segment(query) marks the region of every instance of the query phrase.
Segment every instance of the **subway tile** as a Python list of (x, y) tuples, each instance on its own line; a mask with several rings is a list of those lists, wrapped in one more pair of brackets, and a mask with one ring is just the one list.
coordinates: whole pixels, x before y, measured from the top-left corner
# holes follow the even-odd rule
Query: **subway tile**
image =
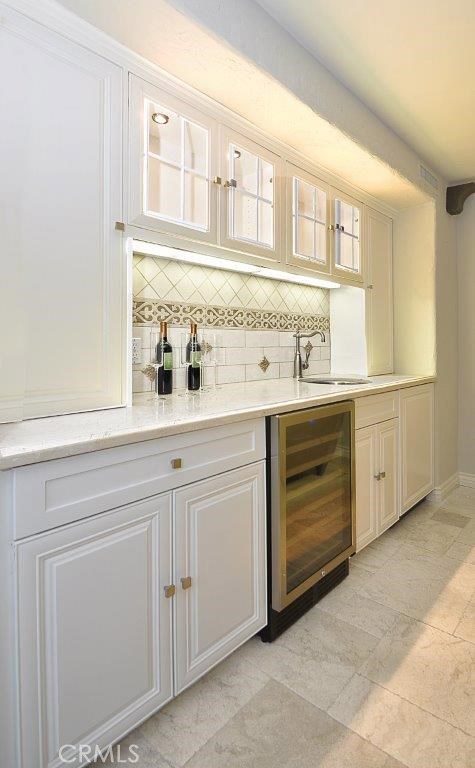
[(142, 348), (148, 349), (150, 348), (150, 344), (151, 326), (146, 326), (134, 325), (132, 331), (132, 336), (135, 338), (140, 338)]
[(271, 362), (288, 362), (292, 361), (294, 356), (294, 352), (293, 348), (289, 347), (281, 347), (268, 347), (264, 348), (264, 354), (267, 359)]
[(247, 364), (258, 363), (263, 358), (264, 354), (263, 348), (245, 347), (236, 348), (232, 347), (224, 350), (225, 356), (225, 362), (227, 365), (234, 364)]
[(245, 371), (246, 381), (250, 381), (267, 379), (272, 379), (279, 378), (279, 363), (271, 363), (265, 371), (262, 370), (258, 364), (252, 365), (245, 365)]
[(272, 347), (279, 346), (279, 331), (258, 331), (250, 330), (245, 332), (245, 347)]
[(134, 393), (147, 392), (152, 391), (153, 385), (149, 378), (144, 375), (140, 370), (134, 370), (132, 374), (132, 389)]
[(310, 363), (308, 368), (305, 372), (305, 375), (320, 374), (325, 374), (330, 372), (330, 360), (317, 360)]
[(279, 377), (282, 378), (286, 378), (293, 377), (293, 362), (287, 362), (283, 363), (279, 363)]
[[(228, 348), (229, 347), (246, 347), (246, 331), (241, 329), (221, 329), (215, 333), (216, 346)], [(259, 346), (258, 344), (253, 346)]]
[[(321, 357), (323, 350), (324, 349), (318, 346), (313, 346), (313, 348), (310, 355), (309, 361), (313, 362), (318, 361), (323, 358)], [(302, 350), (302, 356), (306, 355), (305, 354), (305, 350), (302, 346), (301, 352)]]
[(234, 383), (244, 381), (246, 374), (246, 365), (231, 365), (229, 366), (217, 366), (216, 375), (216, 380), (217, 384)]
[(186, 369), (187, 368), (183, 367), (173, 369), (173, 389), (186, 389)]
[(279, 334), (279, 345), (283, 347), (295, 347), (295, 338), (293, 337), (294, 331), (280, 331)]
[[(213, 348), (209, 354), (210, 355), (205, 356), (204, 361), (205, 365), (222, 365), (238, 363), (244, 362), (239, 359), (238, 355), (234, 354), (230, 355), (228, 360), (227, 357), (227, 349), (223, 347), (213, 347)], [(230, 348), (235, 352), (237, 348)]]

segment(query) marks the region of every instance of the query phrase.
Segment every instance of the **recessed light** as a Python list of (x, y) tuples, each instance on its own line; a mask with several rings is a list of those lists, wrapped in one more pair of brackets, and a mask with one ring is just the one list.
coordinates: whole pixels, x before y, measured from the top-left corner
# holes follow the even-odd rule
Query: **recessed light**
[(169, 116), (164, 113), (163, 113), (156, 112), (151, 115), (153, 121), (158, 124), (162, 124), (163, 125), (168, 123), (169, 121)]

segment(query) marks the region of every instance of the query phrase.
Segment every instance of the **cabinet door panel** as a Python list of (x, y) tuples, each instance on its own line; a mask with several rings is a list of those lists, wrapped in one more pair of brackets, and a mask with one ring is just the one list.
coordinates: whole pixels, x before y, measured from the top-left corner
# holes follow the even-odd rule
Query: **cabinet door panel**
[(375, 479), (377, 459), (377, 427), (373, 426), (356, 430), (355, 437), (356, 485), (356, 542), (358, 551), (375, 539), (378, 533), (377, 516), (377, 483)]
[(418, 386), (400, 390), (400, 408), (402, 496), (401, 502), (402, 512), (406, 511), (428, 494), (434, 488), (434, 445), (433, 384)]
[[(260, 462), (181, 489), (175, 493), (176, 580), (177, 587), (176, 610), (176, 685), (178, 693), (266, 624), (266, 570), (264, 480), (264, 462)], [(191, 577), (191, 586), (183, 588), (181, 579)]]
[(236, 132), (223, 127), (221, 131), (221, 175), (225, 183), (221, 191), (220, 245), (239, 251), (262, 257), (267, 260), (278, 260), (281, 247), (280, 236), (281, 179), (280, 158), (269, 151)]
[(367, 335), (368, 357), (368, 374), (373, 375), (392, 373), (393, 369), (393, 294), (392, 271), (392, 220), (376, 211), (367, 208), (366, 213), (367, 279), (369, 286), (366, 292)]
[(130, 99), (129, 104), (130, 158), (129, 223), (148, 230), (184, 236), (188, 239), (217, 244), (217, 186), (211, 181), (216, 174), (217, 139), (215, 122), (203, 113), (172, 95), (131, 74), (129, 82)]
[(398, 434), (399, 430), (398, 419), (394, 419), (378, 426), (379, 466), (378, 471), (384, 474), (378, 484), (380, 486), (379, 491), (378, 534), (382, 533), (399, 519), (399, 476), (398, 472), (399, 456)]
[[(18, 340), (25, 365), (23, 388), (24, 416), (31, 417), (119, 405), (124, 401), (122, 325), (126, 262), (121, 232), (115, 230), (115, 220), (122, 220), (122, 68), (3, 6), (0, 34), (0, 67), (12, 75), (2, 78), (2, 118), (0, 216), (3, 254), (21, 267), (18, 282), (9, 289), (20, 292), (24, 339)], [(17, 323), (10, 318), (10, 330), (15, 336)]]
[[(169, 699), (172, 693), (171, 668), (171, 601), (164, 597), (163, 587), (171, 582), (171, 494), (126, 507), (31, 540), (18, 546), (18, 586), (20, 654), (20, 689), (22, 768), (44, 768), (62, 765), (59, 752), (62, 745), (89, 744), (103, 748)], [(72, 748), (63, 755), (75, 766)]]
[(360, 285), (363, 281), (364, 269), (364, 262), (362, 245), (363, 241), (363, 204), (349, 196), (333, 188), (330, 193), (331, 205), (332, 239), (331, 243), (332, 263), (332, 273), (337, 280), (350, 284)]
[(330, 269), (330, 241), (328, 229), (329, 217), (329, 186), (312, 175), (290, 163), (286, 163), (286, 185), (287, 263), (293, 264), (302, 268), (315, 270), (321, 273), (328, 273)]

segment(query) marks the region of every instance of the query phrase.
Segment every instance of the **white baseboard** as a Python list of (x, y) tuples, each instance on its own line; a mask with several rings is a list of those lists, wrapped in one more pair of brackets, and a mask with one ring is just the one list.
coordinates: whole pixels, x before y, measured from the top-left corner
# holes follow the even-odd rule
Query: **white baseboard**
[[(456, 472), (439, 486), (435, 487), (433, 491), (429, 494), (428, 498), (430, 501), (439, 502), (444, 500), (459, 484), (463, 484), (460, 478), (461, 476)], [(475, 488), (475, 476), (467, 476), (465, 477), (472, 477), (474, 486)]]
[(459, 473), (459, 484), (463, 486), (471, 487), (475, 487), (475, 474), (461, 473)]

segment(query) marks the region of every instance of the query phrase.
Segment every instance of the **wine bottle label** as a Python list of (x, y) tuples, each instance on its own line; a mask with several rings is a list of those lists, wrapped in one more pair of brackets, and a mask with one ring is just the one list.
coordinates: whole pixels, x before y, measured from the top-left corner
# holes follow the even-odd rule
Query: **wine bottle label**
[(195, 368), (199, 368), (200, 367), (201, 359), (201, 352), (199, 351), (192, 351), (190, 354), (190, 365)]
[(173, 368), (173, 353), (171, 352), (167, 352), (163, 353), (163, 366), (164, 370), (172, 370)]

